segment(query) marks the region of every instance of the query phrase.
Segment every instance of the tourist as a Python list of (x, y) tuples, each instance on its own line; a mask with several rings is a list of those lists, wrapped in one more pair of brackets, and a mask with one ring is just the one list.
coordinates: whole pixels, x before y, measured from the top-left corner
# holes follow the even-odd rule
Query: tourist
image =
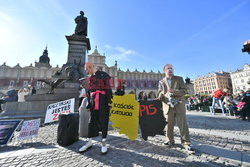
[(221, 109), (223, 114), (225, 115), (224, 108), (222, 104), (222, 99), (221, 101), (222, 97), (223, 97), (227, 95), (229, 89), (227, 88), (223, 88), (225, 89), (219, 89), (214, 92), (213, 96), (213, 100), (211, 110), (212, 108), (213, 113), (215, 113), (215, 104), (217, 103)]

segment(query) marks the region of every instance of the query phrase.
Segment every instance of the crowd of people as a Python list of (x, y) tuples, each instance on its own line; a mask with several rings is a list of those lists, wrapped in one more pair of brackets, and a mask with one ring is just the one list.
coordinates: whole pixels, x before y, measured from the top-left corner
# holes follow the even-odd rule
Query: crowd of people
[(2, 111), (2, 104), (6, 103), (7, 102), (24, 102), (25, 100), (25, 96), (27, 95), (31, 95), (36, 94), (36, 90), (34, 86), (28, 85), (28, 87), (27, 88), (23, 88), (18, 90), (13, 88), (9, 88), (9, 90), (5, 93), (7, 94), (3, 94), (1, 98), (0, 96), (0, 111)]
[(250, 90), (249, 90), (245, 92), (242, 90), (235, 95), (231, 94), (228, 89), (217, 89), (212, 96), (201, 95), (197, 94), (188, 98), (188, 102), (187, 109), (190, 110), (194, 110), (201, 111), (199, 110), (205, 111), (209, 111), (209, 109), (210, 105), (213, 112), (213, 113), (217, 111), (217, 110), (221, 110), (222, 113), (230, 113), (230, 115), (234, 115), (237, 118), (242, 120), (246, 120), (250, 121)]

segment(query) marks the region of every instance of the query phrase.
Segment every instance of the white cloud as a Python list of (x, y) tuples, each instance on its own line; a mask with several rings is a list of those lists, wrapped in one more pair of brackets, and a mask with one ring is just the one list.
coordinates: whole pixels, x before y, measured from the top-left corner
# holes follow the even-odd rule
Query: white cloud
[(109, 54), (110, 53), (107, 57), (107, 60), (114, 60), (125, 61), (127, 62), (133, 60), (133, 57), (144, 57), (142, 56), (137, 52), (131, 49), (127, 49), (123, 47), (119, 46), (114, 47), (110, 45), (106, 44), (105, 47), (105, 48), (108, 49)]
[(112, 47), (110, 45), (106, 44), (104, 47), (108, 49), (111, 49)]

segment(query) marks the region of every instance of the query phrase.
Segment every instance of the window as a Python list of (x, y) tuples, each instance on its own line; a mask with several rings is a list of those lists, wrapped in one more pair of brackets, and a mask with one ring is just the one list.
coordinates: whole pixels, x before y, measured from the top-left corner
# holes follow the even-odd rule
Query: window
[(11, 80), (9, 84), (9, 87), (13, 87), (14, 85), (14, 80)]
[(23, 83), (23, 87), (27, 87), (28, 85), (28, 81), (24, 81)]
[(36, 85), (36, 89), (37, 87), (38, 89), (41, 88), (41, 81), (37, 81)]
[(244, 83), (244, 79), (241, 79), (241, 83)]

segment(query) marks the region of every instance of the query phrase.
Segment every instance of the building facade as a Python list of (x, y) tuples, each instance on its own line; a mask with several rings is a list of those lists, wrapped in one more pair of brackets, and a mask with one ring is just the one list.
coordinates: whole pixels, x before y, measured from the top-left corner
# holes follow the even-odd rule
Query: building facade
[(236, 70), (236, 71), (231, 73), (230, 75), (232, 80), (233, 92), (235, 94), (239, 92), (241, 90), (246, 91), (250, 89), (250, 65), (246, 64), (245, 64), (243, 68), (244, 69)]
[(42, 84), (39, 80), (40, 79), (52, 79), (52, 75), (57, 71), (61, 69), (57, 66), (58, 67), (52, 67), (49, 63), (50, 60), (48, 56), (48, 53), (47, 46), (43, 53), (43, 55), (39, 57), (39, 62), (35, 62), (35, 66), (34, 67), (31, 63), (30, 66), (22, 67), (18, 64), (16, 66), (12, 67), (9, 66), (4, 63), (0, 66), (0, 92), (2, 93), (6, 93), (6, 91), (10, 88), (20, 89), (25, 87), (27, 88), (29, 84), (33, 86), (37, 89), (41, 88)]
[(220, 72), (210, 73), (204, 76), (199, 77), (194, 80), (194, 89), (196, 94), (213, 94), (215, 90), (219, 89), (228, 88), (232, 89), (232, 83), (230, 75), (230, 73), (222, 71)]
[[(123, 80), (126, 81), (125, 93), (135, 93), (141, 96), (146, 94), (149, 98), (153, 98), (157, 97), (158, 93), (158, 81), (165, 77), (165, 74), (160, 72), (161, 71), (155, 72), (151, 71), (147, 73), (144, 69), (142, 72), (136, 69), (132, 72), (129, 68), (125, 71), (121, 70), (118, 65), (116, 60), (113, 66), (108, 66), (106, 63), (106, 56), (100, 54), (96, 48), (93, 53), (88, 55), (88, 61), (93, 63), (98, 69), (107, 72), (111, 76), (114, 81), (115, 86), (119, 85), (117, 81)], [(50, 60), (48, 56), (47, 46), (43, 53), (39, 58), (39, 62), (35, 62), (35, 66), (29, 65), (31, 66), (22, 67), (18, 64), (13, 67), (8, 66), (5, 62), (3, 65), (0, 65), (0, 92), (5, 93), (10, 88), (20, 89), (29, 85), (31, 85), (38, 89), (42, 87), (42, 82), (38, 80), (45, 79), (52, 79), (52, 75), (61, 69), (58, 66), (53, 68), (50, 64)], [(187, 84), (189, 94), (193, 94), (193, 83)]]
[(144, 70), (141, 72), (136, 69), (134, 71), (130, 71), (128, 68), (126, 71), (121, 70), (118, 66), (117, 62), (116, 60), (114, 65), (109, 67), (106, 63), (106, 55), (101, 55), (98, 51), (96, 47), (94, 51), (92, 54), (88, 55), (88, 61), (93, 63), (97, 68), (99, 70), (101, 70), (107, 72), (115, 81), (120, 80), (125, 80), (126, 82), (126, 86), (125, 93), (136, 93), (138, 97), (140, 94), (141, 96), (144, 92), (145, 93), (150, 97), (148, 98), (154, 98), (157, 96), (158, 92), (158, 83), (165, 75), (164, 73), (160, 73), (160, 71), (156, 72), (150, 71), (152, 72), (147, 72)]

